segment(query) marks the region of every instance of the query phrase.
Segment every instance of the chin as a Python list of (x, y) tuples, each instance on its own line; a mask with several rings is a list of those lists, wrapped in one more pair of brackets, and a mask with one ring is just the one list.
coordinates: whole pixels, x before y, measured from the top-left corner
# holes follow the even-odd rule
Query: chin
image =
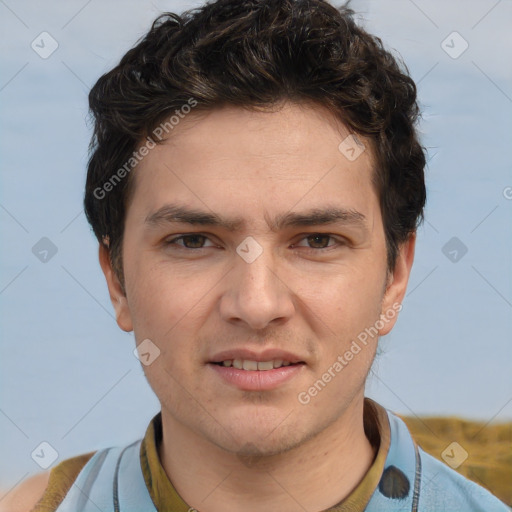
[(247, 441), (236, 449), (235, 453), (238, 459), (239, 459), (247, 466), (257, 465), (259, 461), (281, 455), (292, 450), (301, 444), (299, 439), (282, 438), (277, 439), (258, 441)]
[(220, 447), (225, 450), (237, 455), (245, 464), (253, 463), (256, 459), (267, 458), (285, 453), (301, 445), (315, 435), (311, 433), (306, 433), (297, 425), (283, 424), (281, 418), (281, 425), (276, 428), (276, 423), (263, 425), (260, 423), (256, 424), (245, 425), (245, 429), (241, 424), (236, 431), (232, 431), (233, 437), (226, 443), (215, 443)]

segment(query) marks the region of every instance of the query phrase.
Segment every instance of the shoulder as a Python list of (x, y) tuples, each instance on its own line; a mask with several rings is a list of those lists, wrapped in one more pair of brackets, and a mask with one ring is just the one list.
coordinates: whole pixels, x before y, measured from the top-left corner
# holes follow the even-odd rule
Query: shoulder
[(0, 512), (30, 512), (33, 508), (42, 497), (47, 487), (51, 471), (45, 471), (47, 472), (37, 474), (25, 480), (6, 495), (4, 497), (0, 502)]
[(402, 469), (414, 483), (414, 492), (419, 505), (418, 510), (430, 511), (431, 510), (449, 512), (510, 512), (509, 508), (489, 491), (461, 474), (420, 447), (412, 435), (407, 424), (398, 416), (387, 410), (391, 431), (391, 443), (387, 463)]
[(89, 453), (66, 459), (60, 463), (51, 470), (37, 474), (27, 479), (20, 484), (0, 501), (0, 512), (47, 512), (56, 510), (60, 503), (66, 495), (82, 469), (96, 452)]
[(421, 509), (430, 507), (439, 510), (463, 510), (469, 512), (509, 512), (510, 508), (483, 487), (465, 477), (438, 460), (418, 447), (420, 456), (422, 477), (421, 479), (419, 507)]

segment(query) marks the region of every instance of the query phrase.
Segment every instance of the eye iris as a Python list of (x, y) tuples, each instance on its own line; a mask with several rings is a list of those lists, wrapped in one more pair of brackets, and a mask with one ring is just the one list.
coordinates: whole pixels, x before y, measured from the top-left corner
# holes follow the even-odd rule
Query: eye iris
[[(312, 240), (314, 240), (313, 245), (315, 245), (317, 243), (323, 247), (327, 247), (328, 246), (328, 242), (330, 237), (327, 235), (313, 235), (308, 237), (309, 242), (311, 243)], [(322, 240), (326, 241), (326, 243), (319, 242), (317, 241)]]
[[(204, 239), (205, 237), (201, 235), (191, 235), (187, 236), (183, 236), (183, 242), (185, 246), (190, 248), (190, 245), (194, 246), (191, 248), (201, 248), (201, 247), (204, 243)], [(193, 240), (192, 244), (191, 244), (187, 242), (191, 240)], [(199, 242), (197, 242), (198, 240), (199, 238)], [(193, 241), (195, 240), (196, 242)]]

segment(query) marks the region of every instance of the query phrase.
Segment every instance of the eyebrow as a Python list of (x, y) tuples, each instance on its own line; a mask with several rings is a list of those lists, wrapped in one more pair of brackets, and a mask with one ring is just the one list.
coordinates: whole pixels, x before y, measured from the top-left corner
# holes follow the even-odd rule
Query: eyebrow
[[(299, 213), (295, 212), (290, 212), (278, 215), (272, 220), (265, 214), (265, 219), (270, 229), (275, 232), (290, 227), (298, 227), (337, 224), (350, 225), (368, 231), (367, 219), (364, 214), (355, 210), (336, 207), (326, 207), (324, 208), (316, 208)], [(215, 213), (194, 209), (179, 205), (167, 204), (147, 216), (144, 223), (150, 227), (156, 227), (173, 223), (180, 223), (218, 227), (231, 231), (239, 230), (245, 226), (244, 218), (225, 218)]]

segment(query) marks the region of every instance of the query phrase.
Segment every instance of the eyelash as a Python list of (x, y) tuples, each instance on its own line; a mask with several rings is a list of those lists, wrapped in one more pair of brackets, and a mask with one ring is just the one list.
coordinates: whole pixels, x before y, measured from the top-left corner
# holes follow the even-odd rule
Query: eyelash
[[(344, 241), (333, 236), (327, 233), (311, 233), (306, 235), (298, 241), (308, 240), (308, 238), (323, 237), (321, 238), (327, 237), (332, 240), (333, 240), (337, 243), (326, 247), (316, 248), (306, 247), (305, 250), (315, 252), (324, 251), (335, 248), (336, 246), (340, 246), (345, 245)], [(197, 251), (208, 248), (209, 247), (190, 248), (180, 244), (175, 243), (180, 240), (182, 241), (187, 238), (201, 237), (207, 240), (210, 240), (207, 236), (200, 233), (188, 233), (190, 234), (185, 234), (175, 237), (164, 242), (165, 246), (169, 246), (174, 245), (182, 249), (188, 250)]]

